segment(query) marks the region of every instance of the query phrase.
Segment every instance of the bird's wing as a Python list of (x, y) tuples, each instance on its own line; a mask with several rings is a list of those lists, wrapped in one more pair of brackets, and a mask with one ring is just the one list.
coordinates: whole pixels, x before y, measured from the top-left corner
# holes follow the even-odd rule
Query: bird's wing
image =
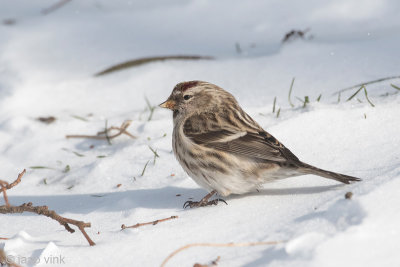
[(214, 125), (209, 131), (194, 131), (192, 127), (184, 128), (184, 134), (196, 144), (210, 148), (213, 148), (228, 153), (236, 154), (236, 155), (253, 158), (255, 160), (264, 160), (276, 162), (299, 162), (298, 158), (288, 149), (284, 146), (270, 134), (263, 130), (255, 131), (244, 130), (236, 127), (224, 128), (219, 128)]

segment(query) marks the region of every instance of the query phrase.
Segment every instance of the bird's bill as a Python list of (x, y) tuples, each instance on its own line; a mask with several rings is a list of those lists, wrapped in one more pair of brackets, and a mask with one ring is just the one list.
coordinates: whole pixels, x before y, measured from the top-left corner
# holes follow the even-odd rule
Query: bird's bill
[(159, 105), (159, 106), (163, 108), (167, 108), (173, 110), (174, 110), (176, 103), (174, 100), (168, 100), (166, 101)]

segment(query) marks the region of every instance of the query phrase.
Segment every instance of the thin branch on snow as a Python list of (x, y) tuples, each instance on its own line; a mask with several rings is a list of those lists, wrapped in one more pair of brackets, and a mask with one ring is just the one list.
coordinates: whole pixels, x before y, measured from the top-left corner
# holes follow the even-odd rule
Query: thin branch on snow
[(6, 238), (0, 237), (0, 240), (9, 240), (9, 238)]
[(63, 217), (59, 215), (53, 210), (49, 210), (47, 206), (33, 206), (31, 202), (27, 203), (17, 206), (10, 205), (5, 191), (12, 188), (21, 182), (21, 177), (25, 174), (26, 170), (24, 169), (18, 176), (18, 177), (14, 182), (10, 184), (7, 182), (0, 180), (1, 189), (6, 205), (0, 206), (0, 214), (10, 214), (17, 213), (30, 212), (35, 213), (39, 215), (43, 215), (59, 222), (69, 232), (74, 234), (75, 230), (71, 228), (69, 224), (74, 225), (80, 230), (88, 242), (90, 246), (94, 246), (95, 244), (91, 239), (86, 232), (84, 228), (91, 227), (91, 223), (88, 223), (67, 218)]
[[(98, 132), (97, 135), (66, 135), (66, 138), (84, 138), (102, 140), (109, 140), (117, 137), (123, 134), (127, 135), (133, 139), (137, 138), (126, 130), (130, 125), (133, 122), (130, 120), (125, 120), (120, 127), (110, 126), (112, 127), (107, 128), (103, 131)], [(116, 134), (110, 135), (109, 134), (112, 130), (116, 130), (118, 131)]]
[(2, 248), (1, 250), (0, 248), (0, 266), (18, 267), (22, 267), (21, 266), (15, 263), (10, 259), (12, 258), (7, 257), (7, 256)]
[(7, 195), (6, 190), (8, 190), (19, 184), (21, 181), (22, 176), (26, 173), (26, 172), (25, 168), (18, 176), (16, 180), (10, 184), (8, 182), (1, 180), (0, 179), (0, 184), (1, 188), (0, 188), (3, 194), (3, 197), (6, 204), (6, 206), (10, 206)]
[(63, 217), (59, 215), (53, 210), (49, 210), (47, 206), (33, 206), (31, 201), (30, 203), (25, 203), (19, 206), (0, 206), (0, 213), (4, 214), (11, 213), (17, 213), (30, 212), (35, 213), (39, 215), (43, 215), (59, 222), (68, 232), (73, 233), (76, 231), (69, 226), (69, 224), (76, 225), (85, 237), (90, 245), (90, 246), (94, 246), (95, 244), (90, 238), (86, 232), (84, 228), (91, 227), (92, 224)]
[(179, 217), (177, 216), (173, 216), (166, 218), (157, 220), (150, 222), (142, 223), (138, 223), (135, 225), (129, 226), (125, 226), (125, 224), (122, 224), (121, 227), (122, 230), (128, 228), (136, 228), (147, 225), (155, 225), (161, 222), (167, 221), (172, 219), (176, 219)]
[(3, 249), (0, 249), (0, 263), (1, 265), (5, 265), (6, 264), (6, 260), (7, 258)]
[(271, 245), (275, 245), (286, 242), (287, 241), (267, 241), (265, 242), (255, 242), (235, 243), (194, 243), (186, 245), (178, 249), (173, 252), (162, 262), (161, 267), (164, 267), (171, 258), (182, 251), (192, 247), (248, 247), (252, 246)]

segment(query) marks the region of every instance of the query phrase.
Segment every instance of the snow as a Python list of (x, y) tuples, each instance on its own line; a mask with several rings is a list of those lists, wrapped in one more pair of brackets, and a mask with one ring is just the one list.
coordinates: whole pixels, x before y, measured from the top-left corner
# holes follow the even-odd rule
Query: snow
[[(400, 79), (367, 85), (368, 96), (375, 106), (371, 107), (362, 91), (351, 101), (345, 102), (358, 88), (342, 93), (340, 103), (336, 94), (339, 89), (370, 80), (399, 75), (400, 57), (400, 37), (399, 2), (394, 0), (314, 1), (183, 1), (73, 1), (45, 16), (39, 12), (54, 1), (21, 1), (3, 0), (0, 9), (0, 21), (15, 19), (15, 25), (0, 25), (0, 178), (12, 182), (25, 167), (27, 172), (19, 185), (8, 191), (9, 200), (15, 206), (29, 201), (36, 205), (47, 205), (62, 216), (92, 223), (87, 232), (97, 245), (91, 248), (80, 232), (71, 234), (56, 222), (42, 216), (27, 214), (0, 216), (0, 236), (10, 240), (0, 240), (0, 247), (19, 264), (31, 266), (159, 266), (166, 257), (176, 249), (190, 243), (218, 243), (287, 240), (279, 245), (235, 248), (196, 247), (183, 251), (171, 259), (167, 266), (191, 266), (195, 263), (208, 263), (220, 256), (219, 266), (397, 266), (400, 261), (398, 249), (400, 217), (397, 213), (400, 169), (399, 158), (400, 140), (399, 129), (400, 95), (390, 84), (400, 85)], [(174, 158), (171, 147), (172, 115), (168, 110), (156, 109), (150, 122), (145, 97), (155, 106), (165, 100), (176, 83), (195, 79), (212, 82), (230, 91), (249, 114), (302, 160), (315, 166), (364, 178), (361, 183), (343, 185), (319, 177), (307, 175), (267, 184), (263, 191), (225, 198), (228, 204), (189, 210), (181, 207), (188, 198), (199, 199), (206, 193), (187, 176)], [(214, 55), (217, 60), (157, 62), (99, 77), (92, 75), (119, 62), (142, 57), (175, 54)], [(103, 141), (64, 138), (69, 134), (94, 134), (104, 129), (105, 124), (119, 126), (126, 118), (133, 121), (128, 130), (138, 138), (133, 140), (124, 135), (112, 140), (112, 146)], [(280, 43), (284, 35), (292, 29), (304, 30), (309, 27), (312, 40), (297, 40), (284, 45)], [(179, 218), (157, 224), (122, 231), (120, 227), (174, 216)], [(57, 120), (49, 125), (36, 121), (37, 117), (55, 116)], [(291, 100), (296, 105), (293, 109), (288, 103), (288, 92), (293, 76), (295, 80)], [(295, 97), (309, 96), (311, 102), (305, 109)], [(271, 113), (274, 97), (281, 114)], [(239, 43), (243, 53), (235, 52), (235, 43)], [(343, 198), (349, 190), (354, 194), (352, 199)], [(149, 146), (161, 156), (153, 162), (154, 155)], [(32, 166), (44, 166), (52, 169), (31, 169)]]

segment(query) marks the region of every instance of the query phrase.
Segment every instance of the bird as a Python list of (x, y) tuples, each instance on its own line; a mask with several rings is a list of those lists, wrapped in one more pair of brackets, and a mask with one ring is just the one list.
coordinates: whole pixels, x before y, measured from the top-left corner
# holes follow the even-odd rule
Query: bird
[(265, 130), (242, 109), (233, 95), (216, 85), (208, 82), (195, 80), (178, 83), (173, 89), (167, 100), (158, 106), (172, 110), (173, 114), (173, 124), (172, 145), (175, 157), (186, 172), (200, 187), (206, 189), (209, 193), (199, 201), (188, 201), (184, 202), (184, 208), (191, 208), (215, 205), (220, 201), (226, 202), (220, 198), (209, 200), (214, 194), (225, 197), (231, 194), (243, 194), (261, 189), (264, 183), (297, 176), (312, 174), (347, 184), (361, 180), (360, 178), (321, 169), (303, 162), (278, 140)]

